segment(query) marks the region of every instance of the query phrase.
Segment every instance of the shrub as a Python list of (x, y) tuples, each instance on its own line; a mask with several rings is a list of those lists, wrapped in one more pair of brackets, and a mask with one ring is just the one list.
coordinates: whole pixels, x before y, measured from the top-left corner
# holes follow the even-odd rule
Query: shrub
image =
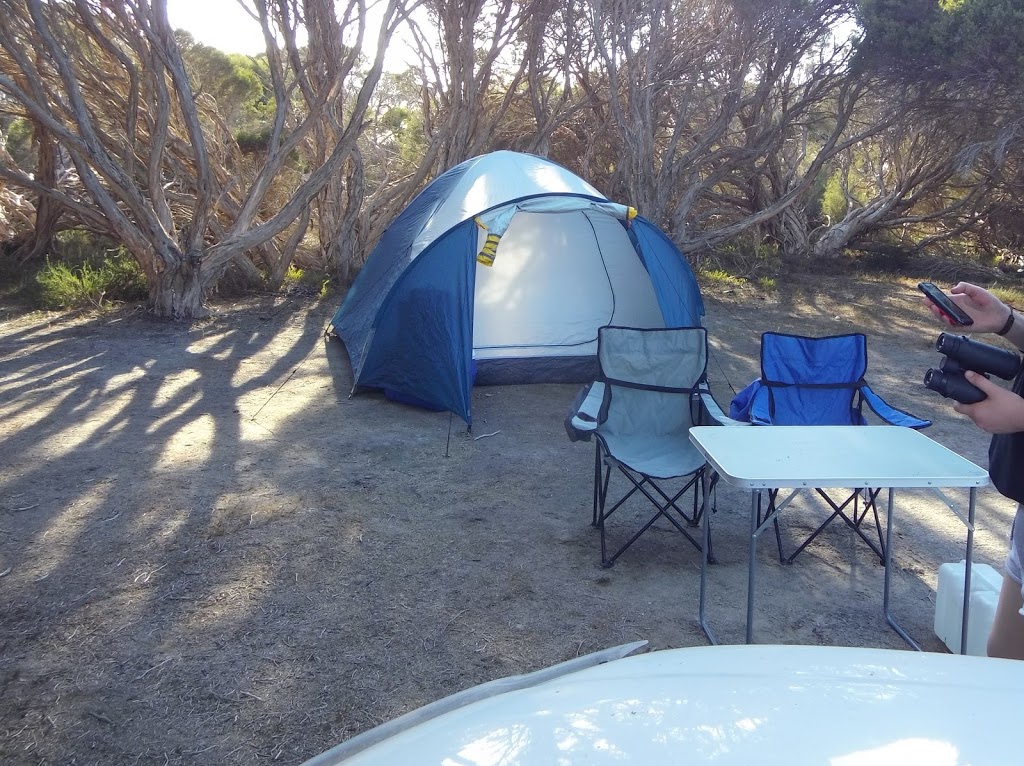
[(48, 260), (35, 278), (40, 288), (39, 296), (40, 302), (44, 308), (81, 308), (86, 307), (103, 308), (116, 303), (143, 300), (147, 294), (147, 287), (144, 275), (132, 259), (122, 253), (106, 256), (97, 267), (86, 261), (75, 267), (61, 262), (53, 263)]
[(59, 308), (75, 308), (90, 305), (100, 305), (103, 295), (96, 273), (87, 262), (73, 269), (64, 263), (52, 263), (48, 260), (42, 270), (37, 274), (36, 279), (40, 287), (40, 302), (44, 308), (54, 309)]
[(87, 231), (78, 229), (71, 229), (58, 232), (55, 236), (51, 254), (61, 262), (72, 265), (79, 265), (83, 263), (102, 260), (107, 248), (115, 246), (112, 242), (94, 235)]
[(842, 188), (840, 175), (836, 171), (826, 182), (820, 205), (822, 215), (832, 222), (840, 222), (846, 214), (848, 206), (848, 202)]
[(322, 300), (330, 295), (330, 278), (321, 272), (305, 269), (291, 265), (285, 275), (283, 282), (283, 286), (286, 292), (307, 295), (315, 295), (318, 300)]
[(272, 133), (272, 126), (259, 126), (252, 128), (244, 128), (236, 131), (235, 138), (240, 150), (243, 154), (252, 153), (263, 153), (267, 151)]
[(148, 298), (148, 287), (145, 276), (134, 259), (122, 251), (115, 256), (105, 258), (100, 270), (102, 283), (107, 296), (111, 299), (120, 302), (132, 302), (143, 301)]

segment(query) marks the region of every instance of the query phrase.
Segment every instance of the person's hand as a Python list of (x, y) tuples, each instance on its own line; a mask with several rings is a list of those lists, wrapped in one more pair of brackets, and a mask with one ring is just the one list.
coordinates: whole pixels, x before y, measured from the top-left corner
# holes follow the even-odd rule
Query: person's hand
[[(960, 282), (950, 290), (950, 298), (975, 321), (968, 329), (972, 332), (996, 332), (1003, 327), (1011, 311), (1009, 307), (985, 289), (966, 282)], [(946, 324), (955, 327), (961, 327), (950, 322), (932, 302), (925, 298), (924, 303), (934, 315)]]
[(983, 375), (973, 371), (965, 371), (965, 379), (986, 394), (986, 399), (973, 404), (954, 403), (954, 410), (969, 417), (981, 429), (992, 434), (1024, 431), (1024, 399), (1011, 391), (991, 381)]

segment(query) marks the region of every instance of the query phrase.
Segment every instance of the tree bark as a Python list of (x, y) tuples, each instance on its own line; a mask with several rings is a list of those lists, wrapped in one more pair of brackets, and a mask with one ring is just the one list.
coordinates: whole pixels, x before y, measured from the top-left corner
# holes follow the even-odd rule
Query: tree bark
[[(63, 206), (49, 194), (41, 193), (37, 195), (35, 224), (32, 239), (15, 253), (15, 258), (22, 264), (41, 258), (51, 251), (58, 224), (63, 211)], [(33, 122), (34, 133), (33, 139), (36, 146), (37, 158), (36, 176), (40, 184), (54, 190), (57, 186), (59, 147), (52, 134), (39, 123)]]
[(156, 316), (178, 319), (188, 319), (205, 317), (210, 313), (204, 304), (206, 286), (202, 277), (201, 266), (202, 258), (198, 253), (183, 257), (160, 270), (156, 278), (150, 282), (150, 305)]

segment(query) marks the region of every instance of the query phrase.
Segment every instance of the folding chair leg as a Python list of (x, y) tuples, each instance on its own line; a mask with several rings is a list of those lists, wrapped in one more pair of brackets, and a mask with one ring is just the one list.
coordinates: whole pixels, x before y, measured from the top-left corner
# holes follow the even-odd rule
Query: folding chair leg
[[(884, 565), (884, 553), (881, 535), (881, 526), (874, 500), (880, 490), (869, 490), (870, 496), (868, 502), (874, 511), (877, 531), (879, 538), (878, 546), (867, 536), (861, 527), (861, 523), (868, 510), (866, 505), (863, 512), (858, 514), (858, 502), (860, 495), (860, 489), (853, 493), (843, 503), (838, 504), (821, 489), (817, 489), (817, 494), (824, 499), (833, 510), (832, 514), (786, 559), (786, 563), (791, 563), (838, 515), (858, 535), (879, 558)], [(848, 516), (844, 511), (853, 502), (853, 517)]]
[[(619, 465), (620, 472), (633, 484), (632, 488), (609, 509), (607, 509), (607, 495), (612, 465), (608, 465), (602, 482), (597, 513), (597, 526), (600, 530), (602, 566), (608, 568), (661, 517), (665, 517), (698, 551), (702, 546), (675, 517), (676, 513), (689, 522), (690, 518), (677, 505), (678, 500), (688, 491), (697, 492), (701, 487), (704, 471), (698, 472), (671, 498), (646, 476), (638, 480), (625, 468)], [(607, 551), (606, 520), (636, 492), (641, 492), (657, 511), (640, 530), (610, 556)], [(648, 484), (660, 495), (660, 499), (650, 492)], [(711, 559), (711, 549), (709, 544), (709, 562)]]
[[(761, 493), (757, 493), (757, 526), (759, 528), (763, 520), (774, 511), (779, 489), (771, 489), (768, 491), (769, 499), (768, 508), (766, 513), (762, 516), (761, 497)], [(783, 552), (780, 528), (777, 516), (773, 521), (774, 532), (776, 540), (779, 559), (780, 563), (791, 563), (791, 559), (789, 562)]]
[(785, 559), (784, 563), (791, 564), (800, 553), (813, 542), (816, 537), (831, 523), (838, 514), (837, 512), (833, 512), (833, 514), (824, 522), (808, 537)]
[(602, 523), (601, 527), (602, 549), (602, 566), (605, 568), (610, 568), (621, 554), (625, 552), (635, 541), (655, 523), (661, 514), (659, 513), (654, 516), (637, 532), (610, 557), (607, 557), (605, 537), (605, 529)]
[(881, 488), (866, 488), (868, 489), (858, 491), (858, 498), (867, 493), (864, 498), (863, 509), (858, 516), (858, 503), (855, 499), (853, 519), (855, 526), (859, 528), (866, 515), (870, 509), (873, 515), (875, 530), (878, 537), (878, 551), (874, 551), (880, 555), (880, 563), (884, 565), (885, 555), (885, 547), (884, 536), (876, 503), (877, 497), (881, 493)]

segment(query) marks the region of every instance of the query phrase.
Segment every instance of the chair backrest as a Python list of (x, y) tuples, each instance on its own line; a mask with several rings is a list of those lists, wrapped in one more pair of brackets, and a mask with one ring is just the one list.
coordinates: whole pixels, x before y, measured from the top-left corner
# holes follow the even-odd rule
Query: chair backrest
[(768, 332), (761, 336), (761, 383), (751, 403), (751, 421), (778, 425), (864, 425), (866, 421), (861, 410), (861, 399), (857, 394), (864, 381), (867, 365), (866, 336), (858, 333), (817, 338)]
[(608, 414), (600, 430), (615, 433), (645, 433), (653, 436), (684, 432), (693, 424), (697, 414), (695, 390), (705, 380), (708, 354), (706, 330), (702, 327), (659, 329), (643, 329), (607, 326), (600, 328), (598, 336), (598, 359), (601, 379), (609, 386)]

